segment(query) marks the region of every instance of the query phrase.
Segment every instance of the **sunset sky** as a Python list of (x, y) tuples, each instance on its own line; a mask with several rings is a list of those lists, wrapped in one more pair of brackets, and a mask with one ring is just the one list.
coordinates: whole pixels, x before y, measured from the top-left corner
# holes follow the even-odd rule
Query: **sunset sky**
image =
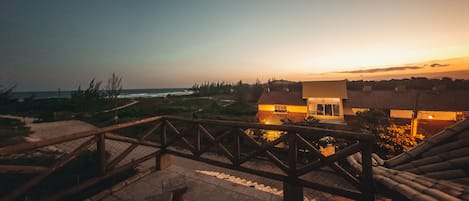
[(272, 78), (296, 80), (355, 79), (389, 79), (423, 75), (431, 77), (449, 76), (469, 79), (469, 0), (427, 0), (361, 1), (357, 0), (317, 1), (218, 1), (91, 1), (1, 1), (0, 6), (0, 84), (6, 85), (17, 84), (17, 91), (39, 90), (74, 89), (79, 85), (85, 85), (93, 78), (104, 80), (114, 72), (123, 76), (124, 88), (146, 88), (189, 87), (196, 82), (209, 81), (236, 81), (241, 79), (247, 82), (253, 82), (258, 78), (262, 81)]

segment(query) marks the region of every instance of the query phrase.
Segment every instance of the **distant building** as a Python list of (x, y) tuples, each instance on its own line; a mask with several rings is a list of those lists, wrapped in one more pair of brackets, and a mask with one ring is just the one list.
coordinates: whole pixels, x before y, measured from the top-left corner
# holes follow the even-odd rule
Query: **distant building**
[(355, 116), (357, 112), (366, 111), (373, 108), (377, 109), (381, 109), (389, 113), (391, 118), (400, 119), (410, 119), (426, 121), (450, 121), (444, 126), (451, 125), (455, 121), (460, 120), (469, 115), (469, 93), (466, 91), (442, 90), (428, 91), (406, 90), (404, 85), (396, 87), (394, 91), (390, 90), (373, 90), (370, 86), (366, 86), (361, 90), (347, 90), (346, 81), (315, 81), (303, 82), (301, 92), (297, 91), (281, 90), (277, 91), (267, 90), (261, 96), (258, 102), (258, 119), (261, 123), (272, 124), (280, 124), (282, 119), (289, 119), (296, 122), (303, 120), (310, 115), (324, 123), (334, 123), (345, 124), (345, 120), (347, 116)]

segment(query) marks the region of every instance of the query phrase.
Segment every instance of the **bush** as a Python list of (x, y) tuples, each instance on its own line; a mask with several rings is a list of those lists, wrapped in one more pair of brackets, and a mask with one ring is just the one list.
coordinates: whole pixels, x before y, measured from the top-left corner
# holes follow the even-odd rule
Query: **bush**
[(365, 133), (374, 134), (377, 138), (377, 142), (375, 148), (376, 152), (383, 158), (390, 158), (403, 152), (408, 150), (416, 145), (420, 139), (410, 134), (410, 125), (400, 126), (393, 122), (387, 114), (382, 111), (378, 110), (369, 110), (371, 111), (361, 112), (356, 115), (361, 119), (362, 127), (362, 131)]

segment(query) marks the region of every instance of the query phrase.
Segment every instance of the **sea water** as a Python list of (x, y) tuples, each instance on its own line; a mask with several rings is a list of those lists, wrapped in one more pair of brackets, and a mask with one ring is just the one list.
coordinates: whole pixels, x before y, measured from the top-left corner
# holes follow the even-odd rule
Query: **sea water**
[[(124, 89), (120, 92), (119, 98), (146, 98), (159, 97), (174, 96), (189, 95), (194, 92), (186, 88), (163, 88), (161, 89)], [(73, 91), (60, 91), (42, 91), (20, 92), (12, 92), (12, 97), (20, 100), (24, 100), (26, 98), (42, 99), (55, 98), (70, 98)]]

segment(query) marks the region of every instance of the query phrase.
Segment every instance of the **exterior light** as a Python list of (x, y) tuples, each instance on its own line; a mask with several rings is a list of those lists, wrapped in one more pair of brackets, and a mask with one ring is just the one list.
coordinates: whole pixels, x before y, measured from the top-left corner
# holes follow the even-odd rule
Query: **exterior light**
[(429, 115), (428, 117), (429, 119), (433, 119), (433, 115)]

